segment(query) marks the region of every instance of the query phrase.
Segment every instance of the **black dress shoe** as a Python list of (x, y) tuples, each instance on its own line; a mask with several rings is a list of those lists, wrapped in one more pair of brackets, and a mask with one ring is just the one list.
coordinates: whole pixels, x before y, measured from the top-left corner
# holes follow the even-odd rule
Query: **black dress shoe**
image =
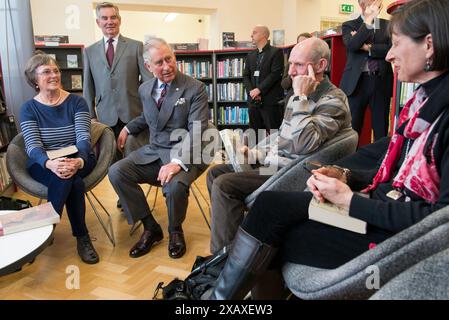
[(169, 235), (169, 248), (168, 246), (169, 255), (171, 258), (176, 259), (180, 258), (185, 254), (186, 250), (186, 246), (183, 232), (171, 232)]
[(139, 241), (134, 245), (130, 251), (129, 255), (133, 258), (137, 258), (142, 256), (146, 254), (150, 251), (152, 246), (163, 239), (163, 234), (162, 230), (144, 230), (144, 231)]
[(99, 258), (98, 254), (93, 246), (93, 245), (89, 236), (90, 235), (85, 235), (87, 236), (77, 237), (77, 250), (80, 257), (82, 261), (88, 264), (95, 264), (99, 262)]

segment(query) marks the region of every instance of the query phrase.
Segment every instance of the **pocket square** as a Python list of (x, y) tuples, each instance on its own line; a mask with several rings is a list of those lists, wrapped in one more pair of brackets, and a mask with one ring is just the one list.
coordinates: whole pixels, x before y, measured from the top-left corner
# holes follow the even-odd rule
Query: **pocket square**
[(186, 103), (186, 99), (185, 98), (182, 98), (178, 99), (178, 100), (175, 105), (176, 106), (184, 105)]

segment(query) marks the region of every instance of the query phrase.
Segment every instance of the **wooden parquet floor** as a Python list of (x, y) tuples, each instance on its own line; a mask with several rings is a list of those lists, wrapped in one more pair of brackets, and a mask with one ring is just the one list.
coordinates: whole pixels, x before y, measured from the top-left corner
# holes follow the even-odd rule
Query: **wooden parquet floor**
[[(129, 235), (130, 228), (120, 210), (116, 207), (117, 197), (107, 177), (94, 190), (95, 194), (109, 211), (113, 218), (113, 226), (117, 244), (113, 247), (95, 216), (91, 207), (87, 202), (86, 220), (91, 236), (96, 239), (93, 243), (100, 256), (100, 263), (93, 265), (83, 264), (76, 253), (76, 240), (71, 234), (71, 228), (65, 212), (61, 222), (56, 228), (54, 244), (43, 251), (32, 264), (25, 265), (21, 271), (0, 278), (0, 300), (10, 299), (15, 300), (35, 299), (64, 300), (90, 300), (127, 299), (145, 300), (152, 299), (154, 290), (159, 282), (168, 283), (176, 277), (183, 279), (189, 274), (196, 256), (204, 256), (209, 254), (210, 232), (191, 193), (189, 206), (186, 220), (183, 226), (187, 245), (187, 253), (180, 259), (175, 260), (168, 257), (167, 213), (164, 199), (160, 192), (156, 204), (154, 216), (164, 230), (164, 240), (158, 244), (146, 256), (136, 259), (129, 258), (129, 250), (140, 237), (142, 229), (137, 230), (133, 236)], [(79, 268), (79, 289), (73, 289), (65, 283), (74, 284), (68, 280), (73, 279), (72, 267)], [(20, 191), (13, 195), (20, 199), (29, 199), (35, 206), (39, 200)], [(204, 174), (196, 183), (205, 196), (208, 197)], [(154, 191), (151, 191), (148, 202), (153, 203)], [(142, 186), (145, 191), (149, 186)], [(207, 206), (201, 201), (206, 210)]]

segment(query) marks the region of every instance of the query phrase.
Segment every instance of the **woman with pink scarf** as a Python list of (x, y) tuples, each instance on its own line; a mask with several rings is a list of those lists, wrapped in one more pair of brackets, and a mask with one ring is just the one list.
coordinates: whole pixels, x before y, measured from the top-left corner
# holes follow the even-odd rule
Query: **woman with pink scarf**
[[(397, 128), (388, 146), (384, 143), (385, 155), (375, 170), (349, 170), (344, 168), (328, 166), (315, 170), (307, 183), (311, 192), (266, 192), (261, 194), (237, 233), (229, 256), (210, 299), (241, 299), (251, 290), (258, 275), (264, 273), (270, 264), (273, 268), (273, 258), (277, 257), (276, 261), (289, 262), (329, 269), (338, 267), (360, 255), (374, 245), (417, 223), (433, 212), (449, 204), (449, 17), (449, 0), (412, 0), (396, 11), (391, 20), (390, 29), (393, 44), (385, 59), (394, 65), (400, 81), (420, 83), (420, 85), (401, 112)], [(367, 234), (361, 234), (308, 220), (308, 207), (313, 196), (320, 201), (328, 201), (348, 211), (350, 216), (367, 222)], [(353, 191), (365, 192), (369, 197), (360, 196)], [(376, 0), (370, 10), (376, 10)]]

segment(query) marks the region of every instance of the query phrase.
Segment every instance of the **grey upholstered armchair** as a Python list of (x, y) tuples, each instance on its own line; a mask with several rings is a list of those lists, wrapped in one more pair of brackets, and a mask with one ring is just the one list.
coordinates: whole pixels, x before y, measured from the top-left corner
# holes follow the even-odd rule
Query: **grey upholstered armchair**
[(386, 240), (373, 249), (367, 252), (336, 269), (328, 270), (290, 263), (285, 264), (283, 268), (283, 274), (285, 282), (294, 295), (302, 299), (366, 299), (377, 292), (366, 284), (370, 281), (369, 277), (376, 273), (379, 277), (381, 287), (393, 278), (419, 262), (449, 247), (449, 206), (430, 215), (415, 225)]
[(449, 249), (446, 249), (420, 262), (396, 277), (389, 282), (380, 290), (376, 294), (369, 299), (374, 300), (449, 300)]
[(358, 141), (358, 135), (353, 129), (347, 129), (328, 141), (313, 153), (307, 155), (303, 155), (296, 159), (276, 173), (254, 192), (245, 199), (245, 203), (248, 208), (252, 206), (259, 194), (265, 191), (303, 191), (306, 187), (306, 182), (310, 175), (307, 171), (304, 170), (302, 164), (308, 161), (316, 161), (325, 164), (332, 163), (355, 152)]
[[(116, 145), (114, 135), (111, 129), (106, 127), (94, 147), (97, 157), (97, 164), (92, 172), (88, 176), (83, 179), (86, 190), (86, 196), (111, 243), (115, 246), (115, 240), (112, 223), (111, 216), (93, 192), (93, 190), (103, 179), (106, 175), (114, 157)], [(25, 151), (25, 145), (23, 135), (21, 132), (10, 143), (7, 151), (6, 160), (7, 168), (15, 184), (23, 191), (42, 200), (47, 198), (47, 187), (33, 179), (29, 174), (26, 168), (28, 157)], [(94, 198), (105, 213), (107, 217), (107, 224), (102, 218), (99, 210), (94, 204), (93, 200)], [(92, 123), (92, 132), (95, 129), (101, 130), (96, 127), (103, 126), (98, 123)]]

